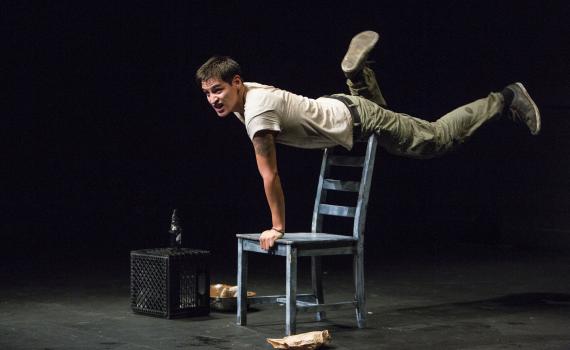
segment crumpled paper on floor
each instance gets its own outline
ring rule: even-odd
[[[327,329],[323,331],[317,331],[299,334],[278,339],[272,339],[268,338],[267,342],[277,349],[307,350],[312,350],[317,349],[323,345],[327,344],[331,341],[331,337]]]

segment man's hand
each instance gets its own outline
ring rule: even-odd
[[[260,237],[259,241],[260,241],[261,248],[265,250],[268,250],[274,246],[274,243],[276,239],[282,238],[284,234],[274,229],[270,229],[263,232]]]

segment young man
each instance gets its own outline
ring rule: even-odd
[[[365,137],[374,132],[378,135],[379,144],[391,153],[410,157],[426,159],[441,155],[467,139],[484,123],[493,118],[506,116],[526,124],[534,136],[540,132],[540,116],[538,108],[521,83],[510,84],[499,93],[494,93],[456,109],[434,122],[430,122],[386,109],[386,103],[377,84],[374,73],[366,64],[367,57],[378,41],[378,34],[372,31],[366,31],[355,35],[341,64],[351,95],[339,94],[313,99],[301,96],[270,86],[243,81],[240,66],[232,58],[216,56],[211,58],[198,69],[196,78],[211,105],[219,117],[226,117],[233,113],[243,122],[254,147],[258,169],[262,177],[266,196],[272,216],[272,228],[261,233],[260,242],[262,249],[269,249],[285,232],[285,202],[277,168],[275,142],[302,148],[323,148],[340,145],[350,150],[356,137]]]

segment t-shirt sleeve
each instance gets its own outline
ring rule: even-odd
[[[246,119],[246,127],[249,138],[252,139],[257,132],[265,130],[281,132],[281,128],[278,115],[275,111],[270,110]]]

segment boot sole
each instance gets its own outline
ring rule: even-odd
[[[528,92],[522,83],[518,82],[514,84],[517,85],[521,90],[524,95],[530,102],[532,106],[535,113],[536,119],[536,130],[531,130],[531,134],[533,135],[537,135],[540,131],[541,127],[541,120],[540,113],[538,107],[534,101],[530,96]]]
[[[341,67],[343,71],[348,74],[352,73],[361,69],[368,54],[375,46],[379,38],[379,34],[373,31],[364,31],[354,36],[349,45],[347,52],[342,60]]]

